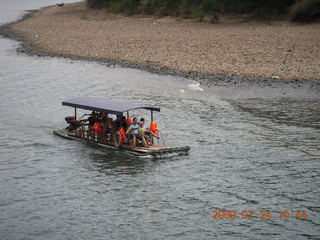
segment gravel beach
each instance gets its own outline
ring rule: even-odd
[[[199,23],[192,20],[179,20],[172,18],[164,18],[156,19],[152,17],[140,16],[127,16],[111,13],[105,10],[88,9],[83,1],[79,3],[67,4],[62,7],[56,6],[48,7],[35,12],[30,16],[20,21],[6,26],[6,31],[12,32],[21,39],[28,43],[28,47],[35,52],[49,55],[77,57],[90,59],[129,63],[139,66],[146,66],[193,74],[223,75],[242,76],[254,78],[266,78],[284,80],[320,80],[320,23],[304,24],[297,24],[286,22],[245,22],[223,21],[217,24]]]

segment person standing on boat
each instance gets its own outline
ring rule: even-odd
[[[129,127],[126,133],[131,139],[132,137],[133,142],[132,144],[132,148],[135,148],[136,146],[138,133],[139,124],[137,123],[137,119],[135,116],[133,119],[133,122]]]
[[[125,142],[126,138],[126,125],[125,120],[126,122],[126,118],[125,116],[121,116],[120,121],[116,123],[115,129],[114,140],[114,145],[117,147],[121,147],[124,142]]]
[[[91,127],[92,128],[94,124],[97,119],[96,114],[93,110],[91,114],[91,115],[88,119],[89,127]]]
[[[92,140],[95,140],[95,132],[93,131],[93,127],[95,123],[97,120],[97,116],[95,112],[96,111],[92,111],[91,115],[88,119],[88,124],[91,137]]]
[[[102,122],[103,134],[103,138],[102,140],[106,143],[110,141],[111,141],[112,129],[112,118],[109,118],[107,112],[103,117]]]

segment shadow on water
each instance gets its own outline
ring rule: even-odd
[[[85,167],[91,171],[97,171],[106,175],[129,175],[133,176],[141,174],[149,174],[153,172],[160,164],[164,164],[167,162],[176,161],[182,158],[178,156],[165,158],[161,159],[145,158],[136,156],[120,151],[109,149],[96,145],[92,143],[85,143],[85,147],[82,153],[87,157],[84,157]]]
[[[156,164],[154,160],[140,158],[121,151],[118,151],[98,146],[92,143],[85,143],[83,147],[84,147],[83,154],[88,157],[84,157],[86,166],[85,167],[92,171],[97,171],[104,174],[109,175],[135,175],[140,174],[144,172],[150,172],[154,168]]]

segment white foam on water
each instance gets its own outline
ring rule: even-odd
[[[200,83],[196,82],[197,83],[188,84],[187,87],[192,90],[197,91],[204,91],[204,89],[200,87]]]

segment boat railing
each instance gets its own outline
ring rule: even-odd
[[[75,133],[76,137],[82,138],[88,140],[105,144],[107,143],[111,143],[112,139],[111,133],[97,133],[92,129],[89,127],[89,123],[85,123],[85,121],[80,121],[80,125],[77,129]]]
[[[162,141],[164,146],[165,145],[166,145],[163,137],[160,130],[158,130],[160,137],[158,140],[158,144],[160,144],[160,138]]]

